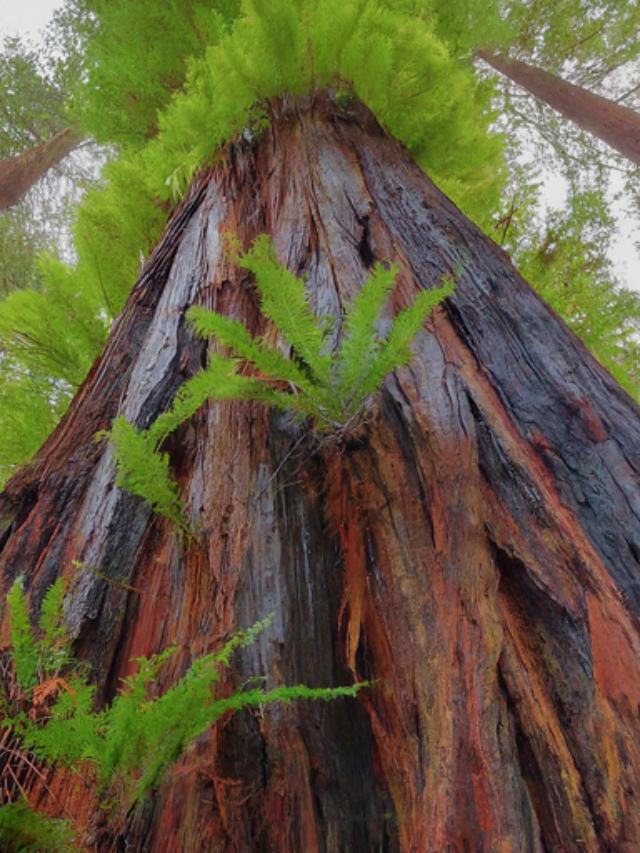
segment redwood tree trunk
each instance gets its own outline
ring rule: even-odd
[[[49,171],[56,166],[81,144],[85,137],[74,127],[68,127],[43,143],[16,156],[0,161],[0,211],[15,204]]]
[[[602,140],[633,162],[640,165],[640,114],[613,101],[570,83],[555,75],[514,59],[479,51],[476,55],[494,68],[584,130]]]
[[[261,141],[235,145],[226,162],[196,181],[152,257],[69,414],[29,468],[12,478],[3,499],[2,593],[23,572],[35,610],[49,584],[63,572],[71,579],[67,618],[78,639],[78,651],[92,663],[102,699],[112,696],[132,657],[180,646],[169,681],[236,631],[274,612],[273,626],[238,660],[232,681],[268,673],[270,683],[329,686],[367,678],[373,685],[359,700],[266,708],[262,714],[245,712],[201,737],[114,839],[103,832],[98,850],[314,853],[424,853],[428,851],[618,853],[640,850],[640,566],[640,410],[514,270],[507,257],[451,204],[361,106],[347,114],[321,95],[301,103],[280,102]],[[280,261],[307,279],[318,313],[336,313],[357,292],[375,259],[402,266],[393,299],[395,310],[453,273],[458,287],[418,338],[414,362],[386,379],[376,414],[357,437],[331,453],[300,439],[299,426],[256,403],[207,404],[166,445],[198,538],[185,541],[141,501],[116,489],[112,453],[93,437],[119,413],[144,427],[169,405],[181,383],[202,365],[206,348],[184,326],[184,311],[195,302],[244,319],[254,331],[264,331],[251,281],[223,252],[223,233],[236,233],[246,248],[263,231],[272,235]],[[70,814],[88,820],[91,798],[58,773],[48,785]],[[50,791],[34,783],[31,796],[53,809]],[[116,581],[73,566],[73,559]]]

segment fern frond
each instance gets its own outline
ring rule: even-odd
[[[85,674],[67,675],[67,686],[59,695],[50,712],[49,720],[46,725],[36,721],[28,721],[23,737],[25,745],[42,760],[52,765],[58,763],[71,766],[81,760],[90,760],[95,764],[95,755],[99,753],[100,732],[103,730],[104,716],[102,712],[94,712],[95,687],[87,683]]]
[[[421,292],[411,306],[398,314],[388,335],[381,349],[371,365],[361,390],[363,395],[370,395],[378,389],[385,376],[410,360],[412,355],[410,345],[424,322],[436,306],[445,298],[453,293],[454,287],[453,281],[448,281],[440,288]]]
[[[337,357],[336,376],[340,396],[345,406],[349,408],[352,401],[360,395],[360,389],[369,372],[372,363],[383,342],[377,335],[380,314],[394,286],[398,270],[397,265],[386,269],[380,264],[376,264],[372,275],[368,278],[357,297],[348,308],[343,327],[344,339]]]
[[[18,577],[13,584],[7,598],[9,609],[9,622],[11,642],[16,676],[21,690],[25,693],[38,684],[39,655],[29,616],[26,598],[23,592],[22,577]]]
[[[114,421],[109,440],[113,448],[118,468],[117,485],[145,499],[154,509],[173,521],[180,527],[184,526],[184,522],[177,484],[172,481],[169,472],[169,459],[167,454],[159,454],[155,452],[157,442],[152,432],[140,432],[121,416]]]
[[[55,819],[32,810],[26,799],[15,803],[9,803],[0,807],[0,837],[3,853],[80,853],[80,848],[76,844],[70,821],[62,819]]]
[[[231,349],[235,355],[252,364],[268,378],[290,382],[299,387],[313,386],[313,380],[290,359],[286,358],[279,350],[265,345],[251,335],[244,324],[199,307],[194,307],[187,313],[187,319],[192,322],[197,333],[203,337],[212,337]]]
[[[252,250],[241,260],[241,265],[254,273],[261,300],[261,308],[266,317],[271,320],[294,350],[295,355],[307,365],[315,382],[330,383],[332,364],[331,355],[323,352],[330,327],[318,321],[308,301],[303,281],[278,264],[273,245],[265,234],[256,239]]]
[[[207,399],[246,399],[254,380],[237,374],[238,360],[216,355],[212,357],[207,367],[198,373],[183,386],[178,394],[170,411],[158,417],[147,433],[143,433],[152,447],[157,448],[167,436],[181,424],[194,415]]]
[[[227,712],[278,701],[332,699],[355,695],[366,684],[326,689],[313,689],[303,686],[278,688],[267,692],[258,689],[236,692],[226,699],[215,698],[214,689],[235,650],[249,646],[271,623],[270,617],[236,635],[219,651],[195,661],[183,677],[158,698],[151,695],[161,666],[177,649],[171,648],[151,658],[137,658],[138,673],[124,680],[123,689],[106,710],[94,711],[95,687],[88,684],[86,674],[69,658],[63,678],[57,679],[58,696],[45,717],[19,712],[7,720],[26,748],[49,765],[61,763],[71,767],[79,763],[95,774],[103,792],[116,789],[127,810],[162,780],[164,773],[180,756],[189,742],[206,731]],[[65,584],[59,580],[48,592],[39,626],[45,637],[64,648],[70,644],[70,638],[62,629],[62,601]],[[20,580],[13,585],[10,595],[12,639],[17,643],[13,650],[14,665],[18,666],[18,656],[33,637]],[[67,824],[55,827],[61,834],[48,836],[43,822],[38,818],[33,825],[38,842],[28,850],[70,850],[62,833]],[[0,809],[0,837],[4,843],[8,836],[3,830],[14,824],[22,812]],[[31,829],[31,815],[25,815],[21,829]],[[46,845],[55,837],[59,846]],[[124,429],[134,429],[124,422]]]
[[[41,609],[41,616],[38,626],[43,635],[37,645],[41,668],[44,679],[53,678],[69,660],[71,652],[71,645],[66,628],[64,616],[64,599],[67,589],[65,578],[58,578],[55,583],[51,586],[44,597]]]

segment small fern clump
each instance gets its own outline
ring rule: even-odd
[[[295,356],[289,360],[277,348],[268,346],[248,333],[244,324],[199,307],[192,308],[188,316],[200,336],[214,338],[230,349],[235,358],[230,359],[219,356],[214,359],[217,373],[225,363],[231,386],[218,382],[215,397],[237,397],[236,388],[240,388],[245,398],[252,398],[311,419],[318,430],[324,433],[343,433],[365,413],[373,396],[386,376],[411,358],[410,344],[433,308],[454,291],[452,283],[445,284],[441,289],[421,292],[412,305],[396,317],[386,337],[380,337],[378,330],[380,314],[395,284],[398,267],[386,269],[378,263],[354,301],[348,306],[342,329],[342,345],[335,355],[327,351],[327,339],[333,328],[333,317],[316,317],[310,305],[303,281],[278,264],[273,246],[265,234],[257,239],[252,250],[241,261],[241,265],[254,273],[264,316],[274,324]],[[238,365],[252,365],[255,376],[234,375]],[[189,382],[184,395],[189,395]]]
[[[168,768],[175,763],[192,740],[206,731],[227,712],[274,702],[290,702],[296,699],[326,700],[355,695],[365,684],[327,689],[311,689],[304,686],[280,687],[270,691],[258,689],[241,690],[223,698],[214,698],[214,691],[235,650],[250,645],[271,622],[267,619],[234,636],[220,651],[195,661],[183,678],[158,697],[150,696],[161,666],[176,650],[171,648],[153,658],[138,658],[139,672],[124,681],[124,688],[107,709],[94,710],[95,688],[88,683],[86,670],[73,661],[62,608],[65,585],[60,579],[52,586],[44,600],[39,628],[41,638],[36,639],[30,625],[21,581],[14,584],[9,597],[13,665],[23,691],[27,691],[28,705],[22,692],[14,706],[4,697],[2,725],[11,727],[20,739],[21,745],[49,765],[80,766],[96,778],[103,793],[115,790],[124,808],[128,809],[159,784]],[[29,636],[38,656],[28,656],[25,643]],[[0,811],[0,833],[3,819],[10,822],[13,813]]]
[[[37,637],[31,625],[25,599],[22,590],[22,579],[18,578],[14,583],[8,596],[10,628],[15,675],[22,694],[27,694],[39,684],[56,677],[64,667],[68,665],[70,658],[70,641],[64,628],[63,619],[63,601],[65,593],[64,581],[60,580],[52,586],[43,601]]]
[[[379,334],[381,312],[395,284],[397,268],[377,265],[353,303],[348,306],[342,329],[343,343],[335,355],[327,350],[327,340],[333,328],[333,318],[314,316],[303,281],[278,264],[270,239],[263,234],[239,263],[254,273],[264,316],[273,323],[294,356],[288,359],[278,347],[270,346],[250,334],[243,323],[195,306],[187,314],[198,335],[213,338],[230,350],[231,356],[213,355],[208,366],[183,386],[171,410],[159,417],[148,431],[139,432],[122,418],[116,419],[110,438],[114,446],[119,468],[118,484],[147,500],[158,511],[180,524],[181,516],[175,483],[170,480],[167,457],[156,452],[165,438],[210,399],[256,400],[284,411],[293,411],[300,419],[310,418],[318,432],[342,438],[362,420],[386,375],[411,359],[410,345],[433,308],[454,291],[451,279],[440,288],[420,293],[412,305],[398,314],[385,337]]]

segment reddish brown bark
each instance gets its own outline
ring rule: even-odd
[[[583,129],[605,142],[633,162],[640,165],[640,114],[611,100],[570,83],[555,75],[520,61],[478,50],[476,56],[550,106],[556,111]]]
[[[241,714],[199,739],[116,838],[103,834],[99,850],[318,853],[388,851],[626,853],[640,849],[640,620],[640,410],[514,270],[507,257],[449,202],[361,107],[345,113],[321,95],[311,102],[279,104],[261,142],[235,146],[225,163],[197,181],[152,257],[71,411],[30,467],[12,479],[3,498],[2,591],[23,571],[34,608],[60,572],[72,580],[67,614],[81,653],[93,664],[102,699],[112,695],[132,658],[176,644],[182,649],[166,681],[240,629],[274,611],[274,626],[238,661],[232,682],[267,673],[272,683],[343,684],[355,678],[373,681],[360,701],[268,708],[261,714]],[[386,379],[376,412],[360,432],[331,453],[300,434],[300,427],[254,403],[211,403],[172,437],[167,446],[192,521],[201,525],[197,539],[185,542],[139,500],[117,490],[111,452],[93,438],[119,412],[144,427],[169,405],[181,383],[201,366],[206,350],[184,327],[184,311],[194,301],[246,320],[254,331],[264,331],[249,279],[223,254],[221,232],[236,232],[246,248],[260,231],[272,234],[280,261],[306,277],[319,313],[335,312],[358,291],[373,259],[401,264],[394,308],[455,272],[457,290],[426,326],[412,364]],[[68,810],[86,819],[77,792],[59,775],[51,787]],[[140,595],[73,566],[74,559],[140,591]],[[36,784],[31,794],[47,803],[47,792]]]
[[[44,142],[13,157],[0,161],[0,211],[15,204],[49,171],[56,166],[81,144],[85,137],[74,127],[68,127]]]

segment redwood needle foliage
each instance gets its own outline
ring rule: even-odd
[[[623,15],[583,14],[589,3],[502,3],[495,0],[202,0],[68,0],[56,20],[55,43],[74,45],[61,69],[64,85],[50,86],[38,78],[31,52],[7,47],[11,85],[22,78],[28,108],[16,125],[50,124],[61,106],[64,122],[77,121],[86,133],[108,146],[112,159],[76,214],[74,233],[77,262],[69,266],[52,257],[41,258],[37,270],[38,285],[0,302],[0,434],[0,479],[4,479],[36,451],[66,408],[104,344],[111,322],[122,308],[143,262],[159,237],[172,203],[181,198],[196,170],[223,159],[238,140],[252,140],[263,131],[284,96],[298,98],[326,88],[341,106],[358,99],[369,107],[388,133],[402,141],[416,161],[465,213],[489,231],[504,188],[503,140],[493,131],[492,84],[476,75],[470,58],[478,47],[497,50],[509,48],[545,56],[554,67],[569,56],[595,73],[606,57],[629,60],[638,54],[634,28],[638,13],[630,4],[612,3]],[[617,343],[618,326],[609,325],[604,347],[598,316],[603,296],[609,314],[624,314],[631,300],[611,288],[604,294],[597,280],[585,287],[582,272],[577,311],[572,299],[555,299],[554,305],[630,392],[638,394],[635,335],[625,323]],[[61,63],[55,48],[53,67]]]
[[[171,410],[158,418],[149,430],[140,432],[121,417],[116,420],[109,438],[116,454],[119,475],[118,485],[148,501],[154,509],[182,526],[184,522],[176,484],[171,480],[168,455],[157,452],[164,439],[198,410],[208,400],[255,400],[310,421],[319,433],[341,439],[355,428],[370,409],[373,397],[387,375],[411,359],[411,344],[434,307],[454,291],[453,280],[446,281],[440,288],[420,293],[411,306],[397,314],[386,334],[382,334],[380,316],[394,286],[398,267],[377,265],[354,301],[347,308],[341,330],[342,344],[334,354],[327,343],[335,321],[330,317],[315,316],[303,281],[278,264],[272,242],[263,234],[239,263],[254,274],[263,316],[276,327],[282,346],[272,346],[250,334],[243,323],[199,307],[192,308],[187,316],[200,336],[214,339],[228,350],[231,355],[214,354],[205,368],[182,387]]]
[[[506,27],[495,2],[479,3],[474,0],[445,9],[443,3],[396,0],[218,0],[210,3],[182,0],[168,4],[150,0],[77,0],[76,5],[94,16],[96,26],[86,37],[89,82],[77,92],[84,125],[103,142],[117,142],[142,152],[157,191],[166,196],[184,191],[195,171],[231,139],[241,134],[266,102],[286,94],[297,96],[326,87],[347,90],[366,103],[389,132],[407,145],[421,165],[442,180],[456,200],[485,213],[495,204],[502,142],[487,131],[492,117],[486,107],[491,89],[474,78],[470,65],[458,61],[457,52],[471,49],[472,35],[494,39]]]
[[[256,688],[234,692],[228,697],[215,698],[215,690],[235,651],[254,643],[258,634],[268,628],[270,619],[259,622],[247,631],[237,633],[220,651],[195,660],[183,678],[158,697],[156,684],[161,666],[177,651],[173,647],[151,658],[137,658],[138,672],[124,681],[124,687],[107,709],[95,710],[95,689],[89,682],[86,668],[78,665],[70,652],[71,642],[65,627],[63,601],[67,586],[60,578],[46,594],[37,630],[31,626],[20,578],[10,590],[9,603],[13,670],[18,687],[16,702],[2,697],[3,725],[12,727],[25,747],[47,765],[60,764],[82,769],[96,778],[103,793],[116,793],[125,811],[140,800],[152,789],[158,786],[167,770],[177,761],[189,743],[216,723],[224,714],[277,701],[286,703],[299,699],[327,701],[341,697],[353,697],[365,684],[317,690],[305,686],[281,687],[268,691]],[[0,834],[4,821],[10,824],[13,813],[0,810]]]

